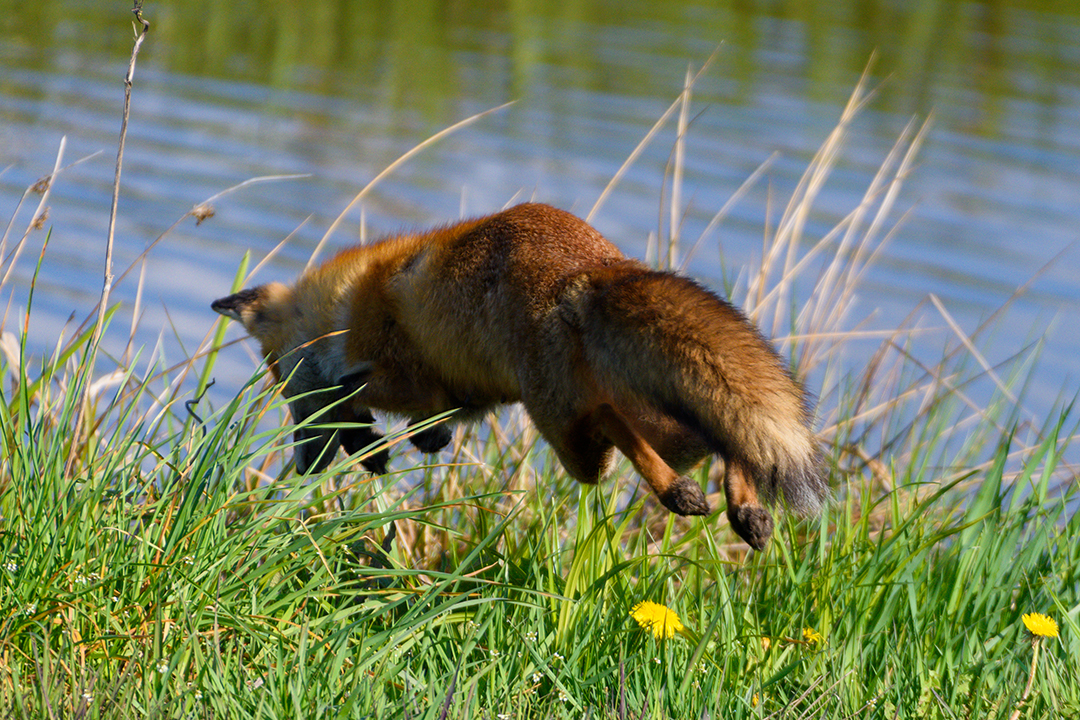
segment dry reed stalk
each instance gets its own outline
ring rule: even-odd
[[[445,137],[493,113],[513,105],[515,101],[511,101],[466,118],[426,139],[405,153],[375,176],[345,207],[327,230],[314,249],[305,267],[305,271],[311,268],[329,238],[340,225],[348,213],[384,178],[424,149]]]
[[[124,81],[125,93],[118,147],[106,247],[104,277],[96,322],[81,376],[77,381],[82,388],[76,405],[70,440],[70,448],[64,474],[69,477],[78,452],[83,420],[89,396],[89,380],[92,376],[103,328],[113,281],[112,260],[120,183],[135,68],[138,53],[150,28],[149,22],[142,17],[142,0],[135,0],[132,12],[141,28],[137,29],[127,72]]]
[[[585,222],[590,222],[602,206],[604,202],[625,173],[632,165],[674,112],[682,107],[690,89],[711,65],[719,52],[718,47],[688,82],[684,90],[654,124],[612,177],[599,196],[585,218]]]

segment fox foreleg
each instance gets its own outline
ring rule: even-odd
[[[369,408],[407,415],[412,423],[421,422],[431,416],[452,409],[456,406],[442,387],[435,383],[418,381],[413,377],[398,373],[388,373],[375,368],[368,368],[342,376],[338,382],[350,396],[358,413],[363,412],[370,414]],[[415,447],[425,453],[437,453],[452,441],[452,430],[443,423],[417,431],[410,436],[410,440]]]
[[[441,424],[418,431],[411,435],[410,440],[414,446],[422,452],[431,454],[438,452],[447,446],[453,440],[453,433],[451,429],[444,424]]]
[[[372,414],[366,409],[354,409],[353,417],[347,419],[359,424],[359,426],[344,428],[339,431],[341,445],[347,454],[353,455],[381,441],[383,436],[370,426],[376,421]],[[387,473],[387,463],[390,456],[385,448],[369,455],[360,461],[364,468],[377,475],[383,475]]]

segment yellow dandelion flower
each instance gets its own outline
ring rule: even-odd
[[[763,651],[767,651],[770,649],[772,642],[771,638],[763,635],[760,639],[760,644]]]
[[[823,635],[812,628],[808,627],[803,629],[802,634],[805,642],[815,645],[820,645],[826,643]]]
[[[643,629],[651,631],[658,638],[671,638],[678,632],[682,633],[685,629],[677,614],[664,605],[648,601],[644,601],[635,605],[631,610],[630,615]]]
[[[751,699],[751,705],[752,707],[756,707],[759,705],[760,701],[759,696],[758,694],[754,694]]]
[[[1021,616],[1023,623],[1033,636],[1040,637],[1057,637],[1059,633],[1058,625],[1053,619],[1046,615],[1038,613],[1032,613]]]

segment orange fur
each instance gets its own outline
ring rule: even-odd
[[[806,395],[769,344],[735,307],[682,276],[653,270],[628,258],[584,221],[547,205],[523,204],[489,216],[345,250],[292,285],[268,284],[216,301],[212,308],[243,323],[282,380],[297,423],[351,392],[351,405],[339,410],[338,419],[368,420],[371,408],[417,420],[458,408],[458,419],[473,420],[499,405],[520,401],[573,478],[594,484],[610,466],[613,447],[625,454],[667,508],[681,514],[706,514],[710,510],[700,487],[683,474],[711,453],[725,458],[728,516],[734,529],[755,548],[762,548],[773,530],[766,504],[781,498],[799,512],[815,511],[828,492],[812,430]],[[340,442],[349,450],[378,435],[367,429],[352,438],[310,428],[297,439],[298,470],[324,469]],[[436,428],[414,439],[419,448],[432,452],[450,439],[445,429]],[[385,468],[385,457],[367,464],[377,471]]]

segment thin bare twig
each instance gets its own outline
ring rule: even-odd
[[[458,130],[478,120],[512,105],[517,101],[510,101],[464,119],[430,137],[411,149],[389,165],[369,182],[342,211],[327,230],[312,253],[304,270],[311,268],[321,250],[334,232],[340,225],[348,213],[373,189],[376,184],[422,150]]]
[[[94,328],[83,373],[79,380],[81,386],[71,438],[71,445],[65,469],[65,475],[69,474],[75,459],[79,443],[80,427],[88,398],[89,381],[92,376],[96,357],[101,338],[113,281],[112,262],[121,173],[130,109],[132,89],[137,55],[151,25],[142,15],[142,0],[135,0],[132,11],[136,21],[136,35],[127,72],[124,81],[125,93],[114,179],[113,192],[107,238],[103,286],[99,302],[97,321]]]
[[[669,270],[676,266],[682,220],[680,215],[683,211],[682,202],[682,188],[685,165],[685,152],[686,136],[689,119],[689,108],[694,76],[688,66],[684,82],[684,89],[680,97],[680,108],[674,152],[674,162],[671,182],[670,223],[668,236],[667,255],[663,267]]]
[[[98,311],[98,321],[94,331],[91,352],[95,352],[99,343],[113,281],[112,260],[120,183],[127,129],[130,112],[131,95],[137,55],[151,25],[141,16],[142,4],[141,0],[135,0],[133,11],[137,22],[142,25],[136,37],[131,55],[128,71],[124,81],[125,95],[119,139],[106,248],[104,280]]]
[[[690,89],[712,64],[719,52],[719,46],[684,87],[683,91],[656,122],[627,158],[613,176],[599,196],[588,214],[584,219],[590,223],[609,195],[625,173],[664,125],[673,113],[683,106],[684,100]]]

